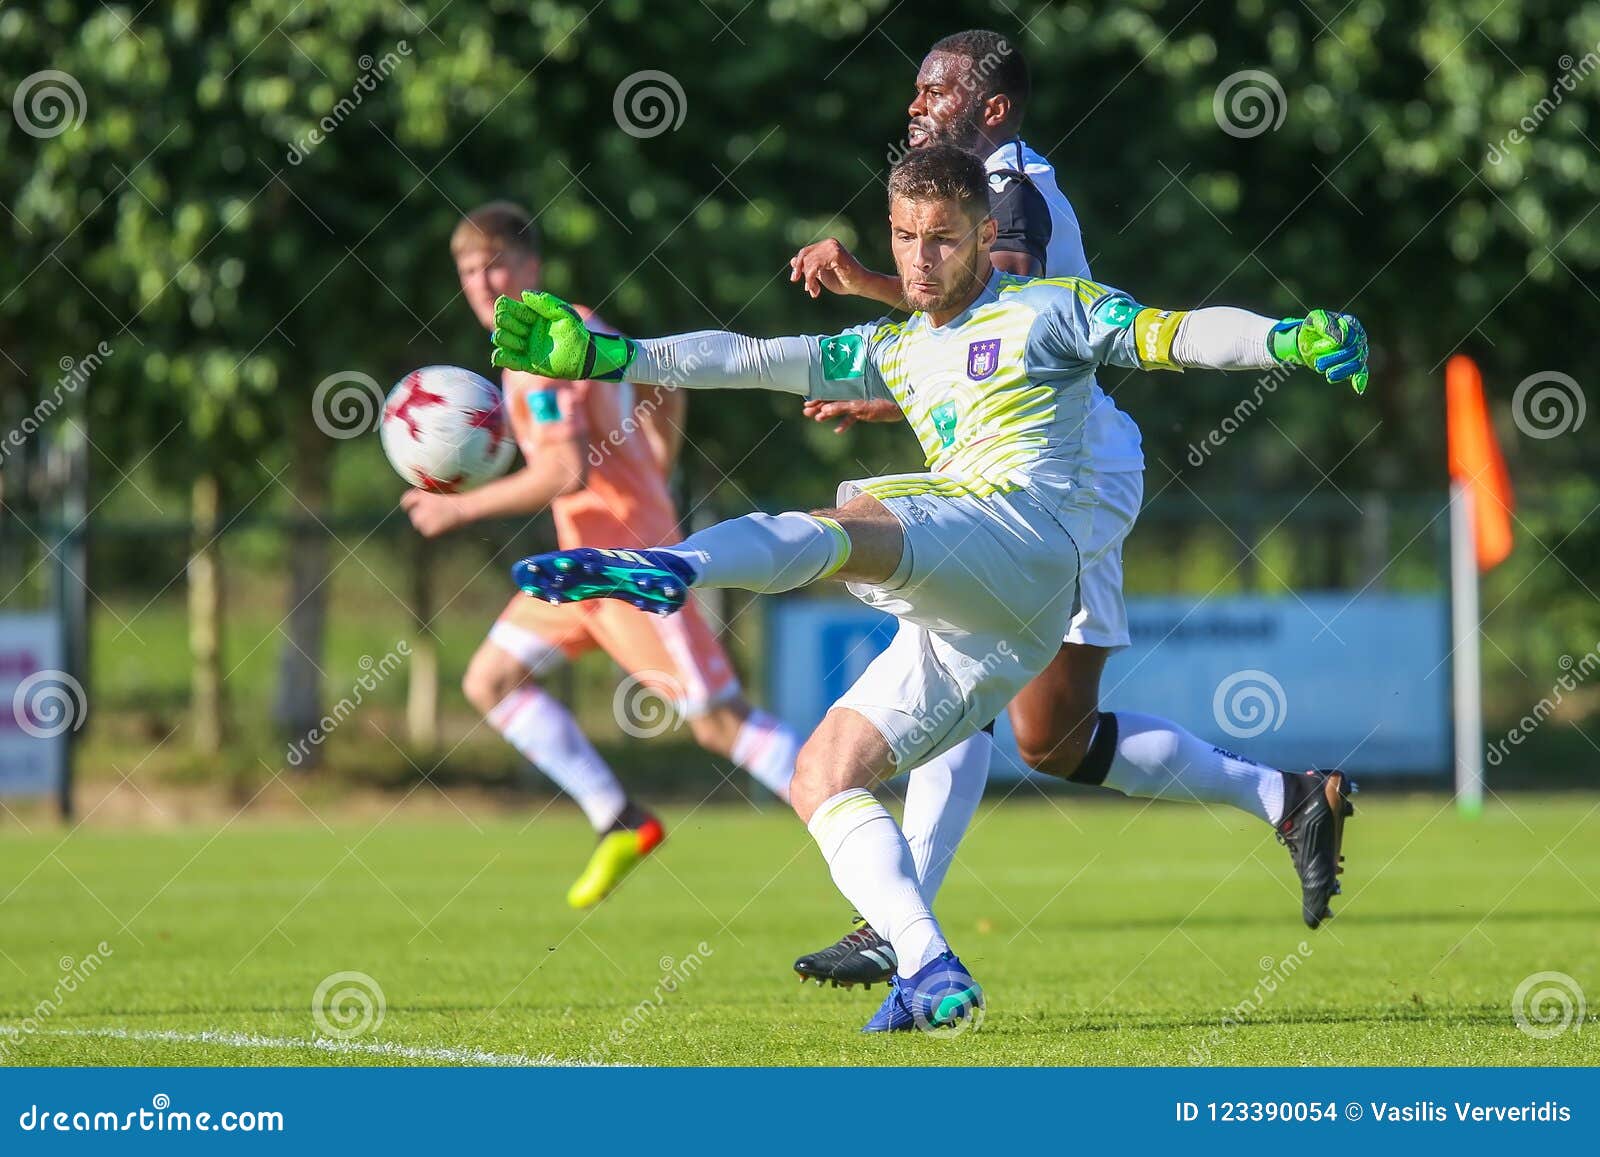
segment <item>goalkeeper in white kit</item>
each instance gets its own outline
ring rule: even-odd
[[[900,1031],[951,1026],[983,1006],[982,989],[953,953],[918,886],[905,836],[871,791],[876,782],[940,754],[989,723],[1054,657],[1076,606],[1079,562],[1096,463],[1083,429],[1097,367],[1260,369],[1282,364],[1309,365],[1334,381],[1366,376],[1366,338],[1355,318],[1321,311],[1282,321],[1231,308],[1174,311],[1146,308],[1122,291],[1079,278],[1029,279],[995,271],[987,253],[995,235],[983,165],[965,150],[939,146],[917,150],[895,166],[888,185],[892,247],[911,318],[859,326],[834,336],[754,339],[713,331],[639,341],[590,333],[569,305],[546,293],[499,299],[494,364],[557,378],[626,377],[638,383],[699,388],[766,388],[811,398],[885,398],[900,405],[926,452],[929,472],[844,482],[832,510],[738,517],[692,535],[677,546],[643,550],[578,549],[534,556],[514,568],[519,587],[552,603],[616,597],[641,608],[672,614],[697,585],[779,593],[829,578],[846,582],[854,596],[900,619],[892,643],[835,704],[799,753],[790,800],[818,843],[841,892],[893,947],[898,963],[888,996],[865,1030]]]

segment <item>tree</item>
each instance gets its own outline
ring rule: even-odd
[[[1301,379],[1272,393],[1219,452],[1194,465],[1188,452],[1238,401],[1239,380],[1108,374],[1106,384],[1144,428],[1153,493],[1443,489],[1440,366],[1458,348],[1479,354],[1496,397],[1535,368],[1583,378],[1600,236],[1594,147],[1600,8],[1543,0],[1310,0],[1302,5],[985,3],[798,0],[772,6],[720,0],[662,10],[639,0],[470,4],[260,0],[224,8],[188,0],[152,7],[46,0],[38,12],[0,11],[8,93],[41,69],[65,73],[83,90],[82,124],[45,138],[0,121],[0,192],[12,244],[0,261],[16,290],[0,301],[0,380],[105,335],[117,348],[88,399],[92,438],[114,463],[147,454],[175,489],[216,486],[220,526],[243,510],[294,515],[281,671],[283,726],[316,718],[327,574],[343,562],[322,527],[340,498],[330,468],[360,442],[325,435],[312,406],[320,384],[341,373],[384,383],[429,360],[485,368],[483,337],[457,301],[444,241],[458,213],[491,196],[517,196],[540,213],[549,285],[640,334],[722,325],[754,333],[826,332],[873,316],[861,302],[804,299],[786,280],[786,260],[799,245],[831,232],[884,266],[882,181],[901,136],[915,63],[935,36],[963,26],[994,25],[1019,36],[1036,82],[1025,134],[1055,160],[1081,216],[1097,276],[1163,305],[1231,300],[1285,313],[1328,302],[1366,317],[1375,346],[1374,388],[1363,401]],[[696,399],[688,427],[693,492],[725,508],[827,501],[839,477],[916,466],[911,439],[891,428],[836,438],[780,398]],[[1592,439],[1520,437],[1510,447],[1514,474],[1550,476],[1593,466]],[[1325,543],[1332,577],[1353,575],[1353,545],[1343,537]],[[345,493],[393,497],[388,478],[354,482]],[[401,585],[372,574],[373,597],[408,599]]]

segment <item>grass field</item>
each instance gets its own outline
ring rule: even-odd
[[[1231,813],[1056,798],[984,808],[939,905],[956,948],[987,988],[990,1006],[981,1030],[949,1039],[861,1037],[856,1031],[882,995],[799,985],[788,962],[840,933],[846,912],[805,832],[784,812],[736,806],[668,809],[670,841],[615,897],[587,916],[566,911],[560,897],[591,843],[577,812],[558,805],[541,816],[387,816],[290,824],[249,820],[194,829],[6,832],[0,844],[0,1025],[0,1055],[10,1064],[438,1064],[518,1060],[662,1064],[1600,1064],[1600,1024],[1590,1023],[1542,1040],[1518,1030],[1510,1007],[1519,982],[1538,971],[1570,974],[1600,1013],[1600,800],[1592,795],[1515,797],[1474,822],[1460,821],[1442,798],[1365,795],[1348,834],[1349,876],[1337,919],[1314,934],[1301,927],[1288,859],[1264,829]],[[313,993],[338,972],[364,972],[382,990],[383,1020],[350,1039],[329,1037],[312,1014]]]

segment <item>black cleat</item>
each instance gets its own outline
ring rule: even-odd
[[[1344,772],[1312,770],[1302,775],[1285,773],[1285,796],[1284,819],[1277,827],[1277,839],[1287,847],[1302,884],[1302,916],[1307,927],[1314,929],[1333,915],[1328,900],[1341,891],[1337,876],[1343,871],[1341,850],[1345,818],[1355,813],[1347,797],[1357,788]]]
[[[849,987],[859,983],[870,989],[873,983],[888,981],[896,969],[897,957],[892,947],[859,915],[854,918],[854,928],[830,947],[797,958],[793,967],[803,982],[812,978],[820,985],[830,982],[836,987]]]

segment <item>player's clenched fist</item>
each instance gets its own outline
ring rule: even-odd
[[[591,333],[571,305],[550,293],[525,291],[519,299],[502,295],[495,303],[492,365],[553,378],[619,380],[637,350],[627,338]]]
[[[457,496],[434,493],[418,489],[411,489],[402,496],[401,503],[416,530],[427,538],[437,537],[461,525],[464,521]]]
[[[1273,327],[1270,337],[1272,352],[1279,360],[1313,369],[1331,382],[1348,381],[1357,394],[1363,394],[1368,384],[1368,340],[1363,325],[1352,315],[1313,309],[1305,319],[1287,319]]]

